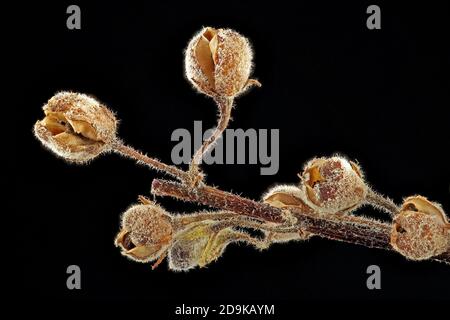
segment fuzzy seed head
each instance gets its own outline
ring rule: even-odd
[[[394,249],[409,259],[414,260],[424,260],[440,254],[446,251],[450,248],[450,226],[444,213],[438,204],[432,203],[425,198],[420,196],[410,197],[405,200],[400,212],[395,218],[391,231],[391,244]]]
[[[235,31],[228,29],[215,29],[210,27],[206,27],[193,37],[189,43],[185,53],[185,69],[186,75],[190,82],[201,92],[207,95],[214,97],[218,96],[232,98],[245,90],[248,83],[252,67],[252,61],[253,55],[251,47],[247,39]]]
[[[302,191],[302,198],[306,204],[320,213],[328,214],[332,214],[340,212],[348,212],[355,209],[362,204],[367,194],[368,188],[364,181],[359,167],[354,163],[349,161],[342,157],[335,156],[328,158],[315,158],[307,163],[301,176],[300,190]]]
[[[54,96],[44,105],[43,110],[45,114],[45,118],[41,121],[37,121],[34,127],[34,134],[41,142],[46,147],[57,155],[71,162],[83,163],[92,159],[104,152],[109,150],[111,143],[116,139],[117,121],[114,115],[110,110],[93,98],[83,94],[68,92],[60,92]]]
[[[173,231],[172,222],[172,217],[162,208],[155,204],[141,204],[133,206],[126,211],[122,218],[122,229],[116,239],[116,245],[121,247],[123,254],[135,260],[144,262],[156,259],[163,250],[171,243]]]

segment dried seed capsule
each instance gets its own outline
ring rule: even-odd
[[[306,213],[313,213],[313,210],[305,204],[305,203],[302,199],[303,195],[302,191],[297,186],[285,185],[279,185],[270,189],[263,197],[263,201],[268,204],[275,207],[280,208],[286,208],[292,206],[298,208]]]
[[[315,158],[307,163],[301,176],[300,190],[301,190],[300,196],[305,203],[319,213],[328,214],[347,212],[354,210],[363,203],[368,191],[368,187],[365,183],[360,170],[356,164],[341,157],[334,156],[329,158]]]
[[[146,262],[157,259],[168,247],[171,243],[173,234],[172,217],[162,208],[155,204],[139,204],[131,207],[125,212],[122,218],[122,229],[119,233],[115,241],[116,245],[122,249],[122,254],[134,260],[142,262]]]
[[[412,260],[424,260],[440,254],[448,250],[450,246],[450,226],[442,209],[438,204],[428,201],[425,197],[419,196],[414,196],[406,199],[398,215],[395,217],[391,232],[391,244],[394,249],[406,257]]]
[[[59,156],[69,161],[81,163],[85,162],[94,158],[101,153],[109,150],[111,143],[116,139],[117,122],[112,112],[93,98],[83,94],[68,92],[60,92],[51,98],[43,108],[45,115],[44,119],[35,123],[34,130],[35,136],[41,141],[43,145]]]
[[[289,209],[294,208],[300,212],[305,213],[314,214],[314,210],[305,204],[305,203],[302,199],[302,192],[297,186],[285,185],[278,185],[269,190],[263,197],[263,202],[275,207],[282,209],[287,209],[283,212],[287,215],[292,215]],[[298,239],[305,240],[310,238],[313,234],[309,232],[299,229],[297,233],[293,234],[285,235],[287,239],[280,239],[284,237],[280,235],[281,238],[275,242],[285,242],[293,239],[298,240]]]
[[[249,80],[252,66],[252,58],[253,54],[249,43],[247,39],[235,31],[228,29],[216,29],[208,27],[203,29],[193,37],[188,46],[185,53],[185,67],[186,75],[189,80],[199,91],[210,96],[234,97],[246,89],[247,85],[252,84],[260,84],[254,80]]]

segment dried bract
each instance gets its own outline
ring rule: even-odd
[[[169,251],[169,269],[177,271],[185,271],[197,267],[204,267],[218,259],[223,253],[228,244],[239,241],[247,242],[250,238],[246,233],[237,231],[230,227],[222,228],[217,228],[218,222],[212,221],[205,221],[195,224],[186,230],[177,235]]]

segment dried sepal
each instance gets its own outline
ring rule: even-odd
[[[395,250],[411,260],[425,260],[445,252],[450,249],[450,225],[445,214],[439,204],[434,203],[421,196],[415,196],[406,198],[400,211],[396,217],[392,225],[390,243]]]
[[[167,250],[171,243],[173,238],[173,225],[172,216],[168,213],[160,206],[150,202],[148,203],[135,205],[129,208],[122,216],[122,228],[116,238],[115,242],[116,246],[120,247],[122,254],[133,260],[141,262],[148,262],[156,259]]]
[[[218,231],[213,228],[214,221],[203,221],[193,224],[178,234],[168,253],[169,263],[169,268],[178,271],[185,271],[197,267],[197,266],[202,267],[216,259],[221,255],[226,244],[219,245],[222,250],[214,249],[215,255],[213,256],[208,250],[213,244],[218,235],[222,232],[226,232],[226,228]],[[218,247],[216,243],[214,247]]]
[[[201,222],[190,228],[189,230],[177,235],[176,239],[168,252],[169,266],[170,269],[178,271],[186,271],[195,267],[198,266],[202,255],[212,235],[210,229],[211,222]]]
[[[35,136],[41,141],[43,145],[52,151],[57,155],[69,161],[73,162],[82,163],[91,160],[103,152],[108,151],[116,138],[117,122],[114,115],[110,110],[93,98],[83,94],[70,92],[60,92],[54,96],[44,105],[43,109],[45,116],[43,120],[37,121],[34,127]]]
[[[177,234],[168,253],[169,263],[169,269],[176,271],[187,271],[196,267],[202,268],[217,260],[223,254],[225,249],[229,244],[237,242],[246,242],[260,249],[267,248],[268,243],[254,238],[245,232],[236,230],[231,227],[226,223],[217,222],[212,220],[208,220],[192,224],[189,227]]]
[[[251,72],[253,55],[251,47],[247,39],[235,31],[228,29],[218,29],[206,27],[193,37],[189,43],[185,53],[185,69],[187,78],[200,92],[213,97],[224,97],[233,98],[253,85],[261,85],[258,81],[249,78]]]
[[[303,201],[317,212],[321,214],[331,214],[349,212],[354,210],[364,203],[368,190],[360,169],[356,164],[340,156],[334,156],[327,158],[315,158],[308,162],[300,176],[301,180],[299,187],[302,192],[300,194]]]

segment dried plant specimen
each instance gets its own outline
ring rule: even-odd
[[[248,40],[234,30],[226,29],[216,29],[208,27],[203,29],[196,35],[191,40],[186,50],[185,59],[185,64],[186,76],[199,91],[214,98],[219,97],[233,98],[240,94],[250,86],[259,82],[249,78],[252,66],[253,53]]]
[[[204,155],[214,144],[228,125],[235,98],[252,86],[261,86],[257,80],[251,79],[253,53],[248,39],[231,29],[216,29],[208,27],[203,29],[192,38],[185,53],[185,69],[187,78],[197,90],[212,98],[217,105],[219,116],[217,126],[213,133],[194,154],[188,172],[147,156],[124,144],[117,136],[117,120],[112,112],[96,100],[83,94],[68,92],[61,92],[52,97],[43,108],[45,118],[35,124],[34,130],[36,137],[51,151],[70,162],[86,163],[105,152],[115,152],[169,175],[179,181],[154,179],[152,183],[152,194],[156,196],[167,196],[208,206],[219,210],[177,214],[168,212],[159,205],[142,196],[138,197],[141,203],[132,206],[123,214],[121,228],[115,240],[123,255],[135,261],[147,263],[152,262],[155,269],[167,256],[170,269],[177,271],[207,266],[221,256],[228,245],[238,242],[242,242],[261,250],[269,248],[273,243],[304,240],[316,236],[377,248],[396,251],[408,259],[415,260],[433,259],[450,264],[450,228],[446,215],[440,206],[420,196],[408,197],[400,208],[389,199],[375,192],[367,183],[359,165],[339,155],[312,159],[308,161],[299,175],[300,181],[295,185],[279,185],[266,192],[261,201],[254,201],[207,185],[199,165]],[[385,223],[362,216],[352,214],[365,204],[389,213],[392,219],[392,223]],[[246,229],[258,230],[261,236],[255,236]]]
[[[44,145],[59,156],[69,161],[81,163],[85,162],[94,158],[103,152],[108,151],[116,136],[117,121],[111,111],[94,99],[86,95],[82,94],[67,92],[61,92],[52,97],[43,108],[45,114],[45,118],[35,124],[34,131],[36,135]]]
[[[450,245],[450,239],[449,235],[450,225],[440,205],[429,201],[425,197],[419,196],[415,196],[406,198],[400,211],[394,220],[391,233],[391,243],[394,248],[408,258],[414,260],[425,260],[437,255],[441,254],[447,251]]]

